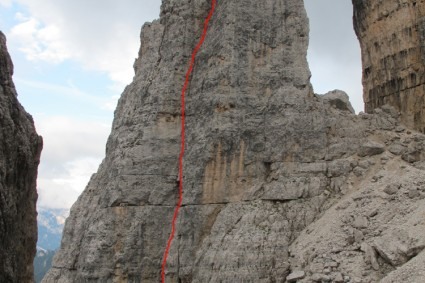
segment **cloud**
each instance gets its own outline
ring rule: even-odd
[[[123,0],[118,3],[114,0],[93,1],[79,0],[68,1],[46,0],[14,0],[28,9],[29,15],[26,19],[13,28],[12,32],[13,38],[17,40],[22,50],[30,60],[42,60],[54,63],[60,63],[67,59],[74,59],[88,69],[107,73],[111,80],[123,86],[131,82],[134,73],[132,67],[133,63],[138,51],[140,29],[144,22],[158,17],[160,0]]]
[[[340,89],[346,92],[350,97],[350,101],[356,112],[363,111],[362,87],[360,81],[360,77],[358,72],[361,72],[361,62],[350,65],[344,65],[332,58],[310,55],[309,62],[310,68],[312,71],[312,79],[311,77],[312,84],[316,93],[323,94],[331,90]]]
[[[363,111],[363,106],[361,76],[362,75],[361,56],[359,44],[354,32],[352,21],[352,6],[351,1],[318,0],[305,0],[305,5],[310,21],[310,43],[308,53],[308,59],[312,75],[312,83],[316,92],[323,93],[338,88],[347,92],[354,107],[356,112]]]
[[[102,105],[102,109],[108,110],[110,111],[114,111],[116,109],[118,101],[120,97],[119,95],[115,95],[115,96],[110,97],[108,101],[107,101]]]
[[[6,7],[10,7],[12,5],[12,1],[14,0],[0,0],[0,6]]]
[[[110,131],[110,126],[103,123],[86,121],[64,116],[40,116],[35,118],[37,130],[43,137],[44,141],[44,148],[42,154],[38,180],[39,206],[54,208],[69,208],[76,200],[86,186],[91,175],[96,172],[99,165],[104,156],[105,142]]]
[[[9,7],[12,5],[12,0],[0,0],[0,6]]]
[[[47,178],[41,176],[38,180],[38,195],[39,193],[38,205],[47,208],[67,208],[71,207],[86,186],[92,174],[96,172],[100,162],[100,160],[96,158],[81,158],[83,159],[78,159],[65,163],[62,170],[56,177],[52,176]],[[43,171],[41,167],[39,171]]]
[[[139,35],[141,27],[146,21],[150,21],[158,17],[159,13],[160,0],[125,0],[118,2],[114,0],[91,1],[81,0],[66,1],[50,0],[0,0],[0,5],[10,7],[13,1],[17,6],[9,12],[19,10],[14,16],[15,21],[8,33],[9,46],[19,50],[30,63],[24,61],[32,70],[37,66],[41,66],[40,71],[36,77],[30,71],[14,79],[17,87],[28,92],[20,98],[27,97],[29,104],[29,110],[34,116],[38,132],[44,137],[44,146],[38,177],[39,207],[62,208],[70,208],[87,184],[90,177],[96,171],[104,155],[106,139],[110,131],[110,118],[106,119],[107,124],[97,122],[96,115],[105,115],[99,110],[107,110],[112,115],[121,91],[132,80],[134,60],[137,56],[140,43]],[[93,71],[107,75],[110,81],[103,81],[103,86],[97,86],[99,76],[89,85],[88,80],[76,85],[71,81],[54,82],[55,74],[50,71],[66,74],[69,60],[88,72]],[[92,107],[95,118],[79,112],[72,114],[69,108],[78,109],[78,105],[85,109]],[[36,101],[49,101],[44,110],[31,111],[31,105],[40,104]],[[52,112],[56,113],[65,112],[72,116],[52,116]],[[71,103],[61,110],[61,101]],[[69,69],[69,77],[79,77],[71,74],[74,69]],[[51,111],[52,107],[58,107],[57,111]],[[51,67],[45,67],[46,61]]]
[[[52,63],[60,63],[71,57],[70,53],[60,39],[60,31],[58,27],[54,25],[51,25],[43,27],[41,23],[37,19],[32,17],[28,18],[19,13],[15,17],[22,22],[13,27],[10,33],[11,40],[17,41],[21,47],[18,49],[25,54],[28,60],[32,61],[36,61],[40,60]]]
[[[85,91],[75,84],[70,80],[65,84],[58,84],[40,81],[28,80],[17,78],[16,77],[15,82],[22,86],[30,88],[33,90],[39,90],[41,94],[39,95],[48,96],[52,96],[52,99],[68,98],[78,102],[80,104],[89,104],[97,108],[110,111],[114,111],[118,100],[120,95],[104,96],[94,95]]]

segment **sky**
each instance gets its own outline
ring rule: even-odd
[[[36,0],[0,0],[0,28],[7,36],[8,48],[15,66],[14,80],[20,102],[34,118],[38,133],[43,136],[44,144],[39,171],[38,186],[38,206],[45,208],[70,208],[84,189],[91,175],[95,173],[105,154],[106,139],[109,135],[116,103],[125,86],[131,83],[134,75],[133,66],[140,44],[140,30],[143,23],[158,18],[161,0]],[[356,112],[363,111],[360,49],[352,27],[352,11],[351,0],[304,0],[310,21],[310,43],[308,58],[312,75],[312,83],[316,93],[323,94],[334,89],[340,89],[347,92]]]

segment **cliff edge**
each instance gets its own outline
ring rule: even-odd
[[[374,0],[353,0],[354,16],[354,28],[359,39],[362,53],[365,112],[371,112],[376,108],[386,104],[392,105],[400,112],[402,122],[409,127],[425,133],[425,1],[405,0],[401,1],[391,0],[384,1]]]
[[[37,192],[36,187],[37,170],[40,159],[40,155],[42,148],[42,138],[37,135],[32,118],[24,109],[17,100],[17,94],[12,80],[13,70],[13,65],[7,50],[5,36],[0,31],[0,246],[0,282],[33,282],[33,261],[36,251],[37,234],[36,209]]]

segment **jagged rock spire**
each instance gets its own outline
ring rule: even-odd
[[[37,238],[36,205],[37,196],[36,185],[37,172],[42,146],[42,138],[37,135],[32,118],[24,109],[17,100],[17,93],[12,79],[13,71],[13,65],[7,49],[5,36],[0,30],[0,282],[33,282],[33,259],[35,255]]]

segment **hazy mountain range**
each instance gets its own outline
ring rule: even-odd
[[[35,282],[39,283],[51,266],[53,257],[57,249],[59,248],[65,220],[69,213],[69,210],[65,209],[60,209],[40,208],[39,206],[37,219],[38,227],[38,232],[37,253],[34,262],[34,266]]]

